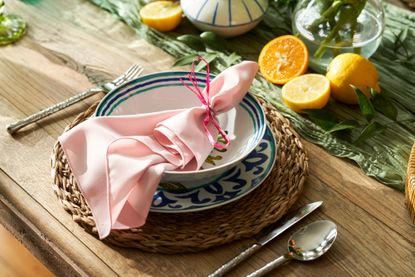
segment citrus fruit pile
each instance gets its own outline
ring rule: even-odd
[[[282,89],[282,98],[284,103],[290,108],[295,111],[300,111],[306,109],[319,109],[324,107],[328,102],[331,94],[338,101],[348,104],[357,104],[358,100],[357,96],[351,85],[353,85],[358,88],[368,97],[370,97],[369,88],[373,88],[375,91],[380,92],[380,88],[378,84],[378,74],[374,65],[367,59],[357,54],[351,53],[340,54],[331,61],[326,76],[319,74],[308,74],[302,75],[307,71],[308,63],[308,51],[306,45],[297,37],[290,35],[285,35],[272,40],[263,47],[259,56],[258,62],[261,72],[265,79],[275,84],[284,85]]]
[[[156,1],[148,4],[143,7],[140,11],[140,16],[143,23],[161,32],[165,32],[170,31],[176,28],[181,22],[183,13],[179,2],[165,1]]]

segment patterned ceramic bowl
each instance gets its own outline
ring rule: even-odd
[[[230,146],[224,150],[214,149],[200,169],[196,171],[166,171],[162,179],[163,183],[174,184],[178,183],[188,188],[207,183],[219,178],[256,148],[263,137],[266,129],[265,115],[260,105],[255,98],[248,93],[238,106],[218,116],[219,124],[227,133],[231,141]],[[98,106],[94,116],[123,115],[154,112],[172,109],[188,108],[201,105],[199,99],[182,84],[180,79],[187,80],[187,72],[161,72],[140,77],[125,84],[107,94]],[[206,73],[196,73],[200,87],[204,87],[206,80]]]
[[[212,31],[222,36],[229,37],[242,34],[254,28],[261,20],[268,7],[268,0],[181,0],[181,5],[184,13],[191,22],[199,29],[205,31]]]

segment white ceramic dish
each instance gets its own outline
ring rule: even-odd
[[[178,186],[177,187],[162,184],[157,190],[153,197],[151,212],[170,213],[195,212],[212,208],[227,204],[241,198],[251,192],[263,183],[271,171],[275,163],[276,155],[276,141],[271,131],[268,127],[261,142],[252,152],[233,168],[223,174],[219,179],[201,186],[189,189]]]
[[[185,0],[181,0],[181,5],[184,13],[189,20],[199,29],[205,31],[212,31],[222,36],[227,37],[236,36],[247,32],[255,27],[261,20],[268,7],[268,0]]]
[[[259,143],[263,137],[266,129],[265,115],[260,105],[255,98],[248,94],[239,105],[226,113],[219,115],[218,119],[221,126],[228,134],[231,143],[224,153],[214,149],[199,171],[166,171],[162,179],[162,183],[179,183],[189,188],[212,182],[225,172],[234,166],[251,152]],[[201,105],[197,97],[182,84],[180,79],[187,80],[187,72],[162,72],[143,76],[129,82],[107,94],[100,103],[95,113],[96,116],[123,115],[145,113],[173,109],[188,108]],[[205,74],[197,73],[199,85],[203,87],[205,83]]]

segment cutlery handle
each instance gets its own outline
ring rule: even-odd
[[[247,277],[257,277],[262,276],[267,273],[268,273],[276,268],[290,260],[292,258],[288,255],[283,255],[278,258],[267,264],[263,267],[256,271],[246,276]]]
[[[224,275],[225,274],[237,265],[246,259],[251,256],[256,252],[263,246],[257,243],[256,243],[251,246],[229,261],[223,265],[214,272],[209,275],[208,277],[219,277]]]
[[[93,88],[85,91],[79,94],[73,96],[61,102],[40,111],[23,119],[11,124],[7,126],[7,133],[12,134],[18,130],[32,123],[39,121],[39,120],[59,111],[91,96],[104,90],[98,86],[97,88]]]

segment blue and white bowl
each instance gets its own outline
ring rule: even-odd
[[[222,36],[229,37],[240,35],[254,28],[261,20],[268,7],[268,0],[181,0],[181,5],[184,13],[191,22],[199,29],[203,31],[212,31]]]
[[[248,93],[238,106],[218,116],[219,125],[228,133],[231,143],[226,151],[214,149],[199,171],[166,171],[162,179],[162,183],[177,184],[189,188],[212,182],[234,166],[255,149],[262,139],[266,129],[265,115],[261,106],[255,98]],[[161,72],[140,77],[129,82],[112,91],[105,96],[96,109],[95,116],[109,116],[137,114],[201,106],[200,100],[182,84],[180,80],[188,80],[188,72]],[[205,87],[206,73],[196,73],[200,87]]]

